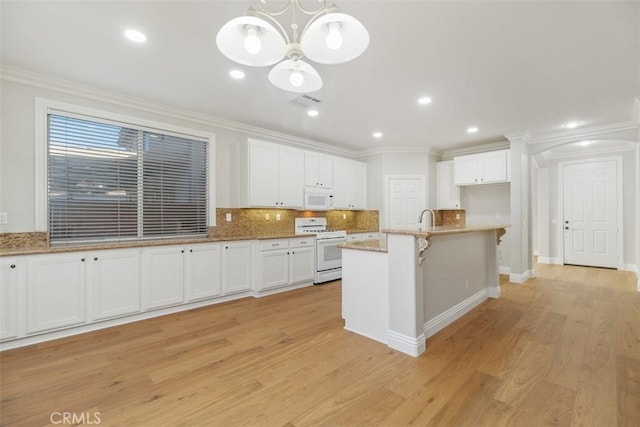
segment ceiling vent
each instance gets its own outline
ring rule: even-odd
[[[289,102],[304,108],[309,108],[315,106],[321,102],[319,99],[313,97],[306,94],[299,96],[290,100]]]

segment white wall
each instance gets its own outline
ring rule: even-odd
[[[482,185],[461,187],[460,195],[461,199],[461,206],[465,210],[466,222],[470,224],[511,224],[510,213],[510,183],[500,183],[496,184]],[[499,265],[503,274],[509,273],[510,269],[510,261],[507,255],[511,242],[512,227],[509,227],[498,248]]]

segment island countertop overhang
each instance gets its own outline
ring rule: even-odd
[[[481,231],[499,230],[507,228],[511,226],[510,224],[467,224],[465,225],[439,226],[432,227],[416,228],[381,229],[383,233],[389,234],[412,235],[417,237],[428,238],[433,236],[465,233]]]

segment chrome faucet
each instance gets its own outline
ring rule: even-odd
[[[429,212],[431,215],[431,228],[435,228],[435,214],[433,210],[431,209],[424,209],[420,214],[417,220],[418,224],[421,224],[422,222],[423,217],[426,212]]]

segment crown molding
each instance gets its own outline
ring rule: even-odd
[[[171,118],[241,133],[260,139],[267,139],[273,142],[280,142],[300,148],[355,158],[361,154],[357,151],[351,150],[320,142],[234,121],[175,107],[141,98],[121,94],[64,79],[54,77],[0,63],[0,80],[4,80],[41,88],[80,97],[108,103],[114,105],[141,110],[150,113],[163,115]]]
[[[441,153],[435,150],[430,147],[424,147],[406,146],[402,147],[382,146],[360,151],[356,155],[357,158],[361,158],[370,156],[374,155],[389,154],[429,154],[439,156]]]
[[[499,141],[496,142],[474,146],[470,147],[447,150],[444,151],[440,154],[442,158],[450,158],[463,155],[476,154],[484,152],[506,149],[510,148],[510,141]]]
[[[535,135],[530,139],[529,143],[531,144],[558,143],[556,144],[592,139],[601,139],[607,135],[629,130],[638,129],[639,124],[634,119],[629,121],[610,123],[602,125],[585,128],[547,133],[543,134]]]

